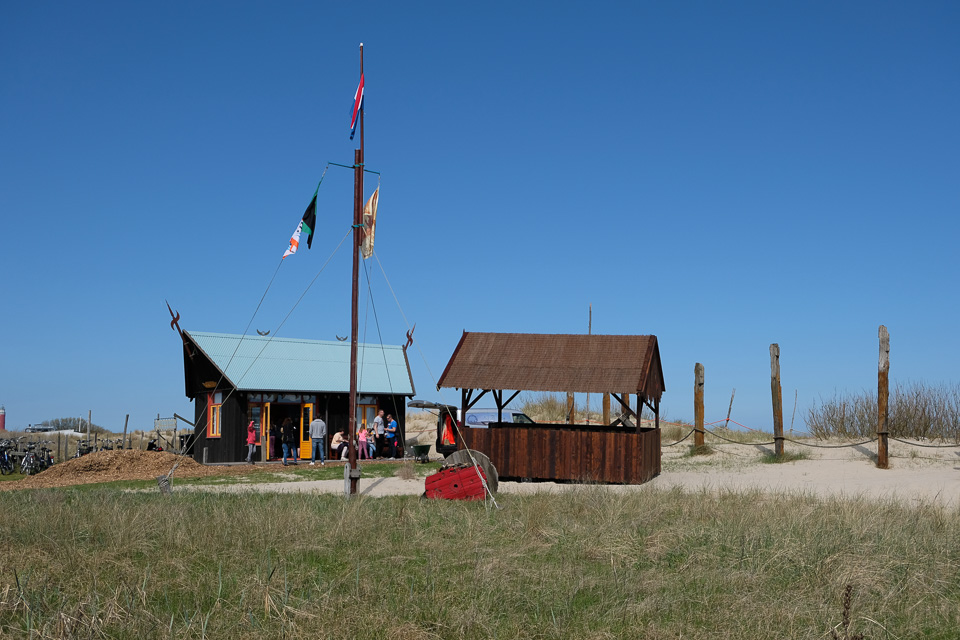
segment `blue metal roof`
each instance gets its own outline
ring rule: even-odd
[[[210,360],[238,390],[251,391],[255,390],[328,393],[349,393],[350,343],[274,337],[238,335],[184,331]],[[403,347],[394,345],[360,344],[358,348],[358,394],[400,394],[412,396],[414,391]]]

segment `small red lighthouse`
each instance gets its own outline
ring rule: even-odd
[[[6,430],[5,429],[5,408],[2,406],[0,406],[0,431]]]

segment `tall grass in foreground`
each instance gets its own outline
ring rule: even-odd
[[[716,639],[824,638],[842,623],[844,591],[851,584],[850,633],[863,632],[867,638],[955,638],[960,621],[960,513],[929,506],[910,509],[895,505],[765,496],[757,493],[712,495],[646,490],[623,494],[588,486],[567,495],[500,495],[501,511],[475,503],[418,500],[410,497],[346,500],[338,496],[173,494],[57,490],[16,492],[3,495],[5,522],[0,534],[5,561],[0,576],[0,638],[204,638],[665,638]]]
[[[888,406],[888,423],[890,434],[895,437],[908,437],[946,440],[960,443],[960,385],[949,386],[945,385],[933,386],[921,383],[897,384],[891,390]],[[814,405],[808,410],[807,427],[812,435],[821,438],[833,437],[852,438],[872,437],[876,433],[878,419],[877,396],[876,391],[864,391],[848,396],[837,396]]]

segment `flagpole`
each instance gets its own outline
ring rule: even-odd
[[[357,427],[357,386],[358,332],[359,265],[362,218],[363,180],[364,144],[363,107],[361,101],[360,118],[360,148],[355,150],[355,185],[353,227],[354,234],[353,245],[351,323],[350,393],[349,398],[349,431],[348,456],[350,495],[358,494],[359,474],[356,445]],[[360,43],[360,58],[361,78],[363,78],[363,44]]]

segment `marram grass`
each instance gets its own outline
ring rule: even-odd
[[[932,506],[908,507],[867,502],[775,497],[758,493],[691,494],[650,490],[620,495],[592,485],[564,495],[500,495],[500,511],[477,503],[421,500],[411,497],[345,499],[341,496],[219,494],[56,490],[8,492],[2,495],[5,515],[0,540],[5,559],[0,578],[0,637],[9,638],[472,638],[744,638],[824,638],[841,629],[844,592],[850,584],[849,631],[870,638],[956,638],[960,622],[960,513]]]

